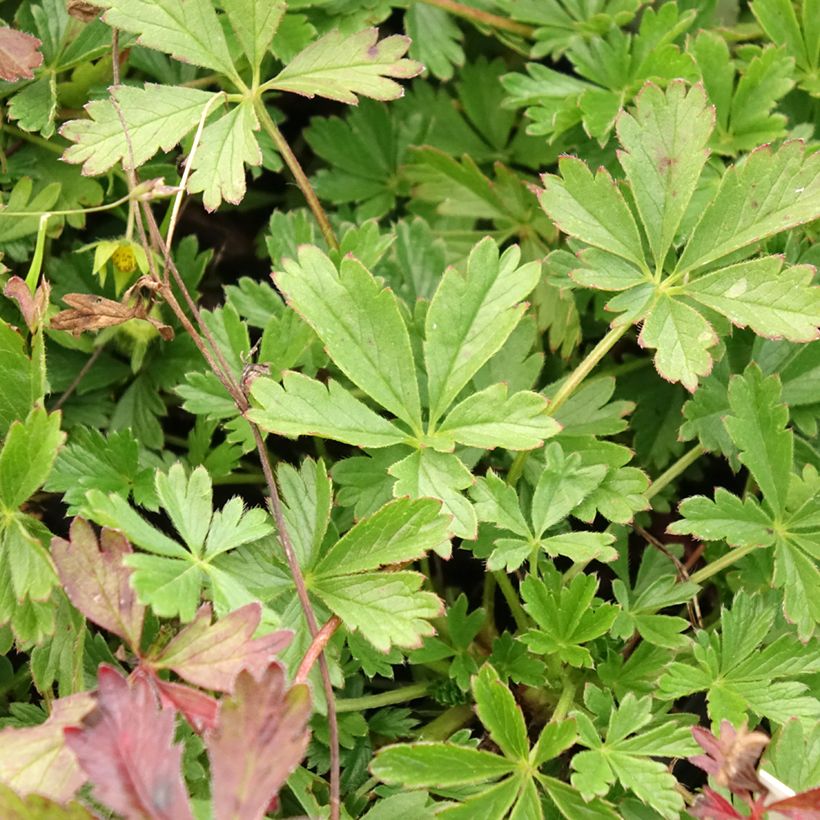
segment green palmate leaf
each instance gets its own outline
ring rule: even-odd
[[[783,258],[778,256],[755,259],[717,270],[693,280],[686,287],[685,291],[688,296],[706,306],[723,314],[739,327],[748,326],[758,334],[770,338],[783,338],[796,342],[807,342],[818,338],[820,319],[820,288],[812,285],[815,270],[810,266],[792,266],[783,270]]]
[[[251,102],[245,101],[203,130],[200,144],[192,165],[193,171],[190,177],[188,187],[191,193],[203,192],[203,203],[207,211],[214,211],[223,200],[237,205],[244,197],[246,190],[244,165],[257,166],[262,163],[262,154],[254,134],[260,127]]]
[[[423,67],[413,60],[402,59],[410,44],[409,39],[395,34],[379,42],[377,29],[373,28],[349,35],[334,30],[310,45],[294,57],[280,73],[265,85],[270,88],[296,93],[309,97],[320,96],[350,104],[357,104],[357,94],[379,100],[393,100],[403,95],[403,88],[391,78],[408,79],[419,74]]]
[[[777,516],[785,511],[793,458],[793,440],[791,432],[785,429],[788,421],[788,410],[780,401],[780,382],[775,376],[764,378],[758,366],[752,363],[742,375],[734,377],[729,385],[729,401],[732,413],[724,421],[734,442],[740,451],[740,460],[750,470],[763,494],[764,500]]]
[[[617,122],[617,134],[624,151],[619,154],[619,160],[632,187],[636,203],[657,268],[661,268],[691,199],[708,155],[706,145],[713,129],[714,113],[707,106],[706,95],[701,87],[694,87],[687,92],[685,82],[679,81],[671,84],[665,93],[655,85],[646,85],[638,97],[634,115],[624,113]]]
[[[100,5],[107,7],[104,20],[113,27],[139,35],[138,40],[142,45],[170,54],[179,60],[215,70],[233,78],[237,78],[225,36],[211,0],[185,0],[184,4],[172,0],[104,0]]]
[[[32,177],[23,176],[15,184],[11,192],[7,197],[3,207],[0,211],[0,243],[7,243],[17,239],[37,233],[40,228],[40,219],[42,213],[53,208],[60,198],[62,186],[58,181],[49,184],[35,192]],[[32,212],[32,217],[14,217],[4,216],[3,210],[15,212]]]
[[[529,575],[521,585],[521,595],[524,601],[524,608],[533,618],[540,628],[526,633],[521,640],[536,654],[556,655],[565,663],[579,667],[592,667],[592,654],[582,645],[606,633],[617,615],[617,608],[608,604],[592,605],[598,582],[593,575],[577,574],[570,584],[562,588],[560,576],[556,571],[548,574],[543,582]]]
[[[469,396],[450,411],[436,432],[433,441],[434,446],[440,441],[450,450],[454,442],[484,449],[499,447],[514,450],[532,449],[541,445],[545,439],[555,435],[560,429],[560,425],[547,414],[547,400],[539,394],[526,391],[517,392],[508,397],[506,384],[496,384]]]
[[[14,513],[48,478],[60,447],[66,436],[60,429],[61,417],[59,413],[48,415],[44,409],[38,408],[31,411],[25,421],[18,421],[12,424],[0,450],[0,507],[7,513]]]
[[[128,168],[132,167],[132,150],[134,168],[144,164],[160,149],[168,151],[183,139],[198,123],[207,109],[219,95],[194,89],[146,84],[144,88],[121,86],[112,90],[113,97],[119,105],[130,139],[130,150],[119,114],[109,99],[90,102],[87,107],[89,118],[69,121],[61,129],[60,134],[75,144],[66,149],[63,157],[67,162],[83,164],[83,172],[88,175],[102,174],[121,161]]]
[[[737,726],[748,720],[750,714],[766,717],[780,724],[796,717],[807,726],[815,725],[820,715],[818,701],[809,694],[807,686],[794,678],[813,673],[818,667],[818,652],[806,648],[790,635],[782,635],[767,643],[777,612],[776,601],[770,596],[753,596],[740,592],[735,598],[731,609],[723,608],[721,612],[721,634],[700,632],[693,650],[693,663],[675,662],[670,665],[660,680],[659,697],[671,699],[705,691],[709,715],[715,725],[725,718]]]
[[[506,530],[529,539],[532,535],[529,525],[520,508],[517,491],[490,469],[485,476],[477,479],[475,485],[470,489],[470,494],[474,502],[477,515],[481,521],[491,522]]]
[[[385,652],[395,645],[409,648],[420,646],[422,637],[433,634],[435,630],[428,620],[440,614],[442,606],[437,596],[431,593],[419,591],[425,579],[421,574],[405,571],[389,573],[364,573],[356,575],[324,576],[315,580],[311,586],[313,593],[341,618],[347,629],[358,631],[380,651]]]
[[[57,108],[56,78],[53,73],[45,73],[14,96],[9,104],[8,113],[9,118],[17,121],[20,128],[26,131],[39,131],[46,139],[54,134],[54,120]]]
[[[376,401],[420,433],[421,413],[418,387],[408,331],[400,312],[396,298],[391,291],[382,288],[374,278],[355,258],[344,258],[338,270],[328,257],[315,247],[301,247],[297,260],[286,260],[282,271],[274,276],[289,303],[313,328],[324,343],[332,359],[349,378]]]
[[[616,184],[608,172],[602,169],[594,177],[584,162],[574,157],[564,157],[559,162],[560,176],[550,175],[543,176],[544,189],[540,196],[540,202],[545,211],[561,230],[587,243],[624,259],[644,270],[645,264],[640,235],[634,218]]]
[[[660,375],[671,382],[679,382],[691,392],[696,390],[699,377],[708,375],[712,367],[712,358],[708,351],[718,343],[718,338],[710,324],[698,311],[681,301],[661,294],[644,323],[639,339],[642,346],[657,350],[655,364]]]
[[[288,436],[313,435],[328,438],[363,447],[386,447],[406,441],[409,435],[357,399],[337,382],[330,380],[327,385],[294,372],[285,372],[281,386],[272,379],[263,377],[255,380],[252,389],[252,396],[260,406],[247,412],[247,418],[267,431]]]
[[[473,485],[475,479],[459,458],[452,454],[440,453],[430,449],[423,449],[415,452],[391,466],[387,472],[397,479],[393,491],[396,496],[408,495],[415,498],[430,496],[441,499],[444,504],[444,510],[453,516],[452,533],[462,538],[474,539],[476,535],[477,522],[475,511],[467,499],[459,492]]]
[[[802,142],[787,142],[775,151],[768,146],[757,149],[742,162],[729,168],[723,177],[717,193],[704,212],[682,254],[676,270],[681,273],[702,267],[772,235],[815,219],[820,211],[820,158],[815,153],[807,156]]]
[[[286,3],[282,0],[275,0],[261,4],[253,0],[225,0],[222,4],[235,34],[252,67],[257,70],[266,55],[286,10]]]
[[[448,548],[449,518],[441,512],[441,503],[434,499],[398,499],[381,508],[378,512],[357,524],[323,556],[313,571],[318,577],[371,570],[387,564],[396,564],[417,559],[431,549]]]
[[[570,558],[573,562],[584,563],[594,560],[605,562],[613,561],[617,558],[618,552],[610,546],[615,542],[615,536],[609,533],[581,532],[570,532],[541,539],[540,546],[551,556],[561,555]]]
[[[219,512],[212,511],[212,481],[206,470],[200,466],[188,477],[181,465],[176,464],[166,474],[158,470],[155,481],[157,495],[185,546],[166,535],[139,515],[122,496],[105,494],[96,489],[87,493],[83,513],[96,523],[120,530],[133,544],[150,554],[136,553],[128,556],[123,563],[135,569],[131,582],[142,602],[150,604],[156,614],[165,617],[179,616],[185,622],[192,620],[199,605],[203,583],[209,583],[213,591],[217,610],[221,614],[253,599],[240,582],[218,571],[211,563],[221,554],[269,535],[272,531],[269,515],[259,508],[246,510],[240,498],[231,498]]]
[[[696,750],[688,725],[667,721],[648,729],[641,734],[636,734],[651,721],[652,697],[637,699],[632,692],[625,696],[618,708],[611,711],[603,741],[591,720],[583,713],[576,714],[580,743],[589,749],[574,756],[572,782],[585,798],[606,794],[616,780],[665,818],[676,820],[684,809],[683,799],[676,789],[677,782],[664,763],[652,760],[649,756],[684,756]]]
[[[517,247],[510,248],[500,256],[496,244],[487,237],[473,249],[468,260],[466,275],[451,269],[446,272],[434,296],[426,317],[424,352],[428,376],[428,390],[432,424],[438,420],[462,389],[488,359],[499,350],[521,318],[526,307],[521,303],[536,285],[540,274],[540,264],[531,263],[519,267],[520,253]]]

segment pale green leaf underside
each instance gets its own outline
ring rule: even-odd
[[[211,0],[104,0],[98,4],[107,8],[104,18],[110,26],[138,35],[138,42],[143,45],[169,54],[184,62],[188,62],[226,74],[235,76],[235,71],[224,34]]]
[[[237,205],[244,197],[246,190],[244,165],[257,166],[262,163],[262,155],[254,133],[260,128],[251,102],[245,101],[204,129],[198,149],[192,163],[193,172],[188,180],[188,188],[191,193],[203,192],[203,203],[207,211],[216,210],[223,199]]]
[[[120,106],[130,139],[134,168],[144,164],[159,150],[169,151],[183,139],[199,122],[205,110],[219,94],[179,86],[175,87],[146,84],[144,88],[121,86],[114,89],[111,93]],[[120,117],[110,100],[97,100],[87,104],[88,119],[71,120],[62,127],[60,134],[75,144],[66,149],[63,158],[69,163],[83,164],[83,173],[89,175],[102,174],[121,161],[127,169],[132,167],[131,156]]]
[[[222,0],[222,6],[227,14],[233,30],[253,68],[257,68],[264,58],[286,10],[286,0],[266,0],[262,2],[255,0]]]
[[[406,79],[416,76],[422,69],[420,64],[408,59],[402,59],[410,44],[409,39],[396,34],[378,42],[378,29],[372,28],[350,35],[334,30],[308,46],[293,58],[281,72],[269,82],[268,87],[300,94],[309,97],[320,96],[345,103],[356,104],[360,95],[379,100],[393,100],[403,95],[403,88],[391,78]]]
[[[251,395],[261,406],[247,411],[247,418],[269,432],[293,437],[305,435],[312,435],[335,440],[362,447],[384,447],[404,442],[408,435],[390,421],[380,416],[332,379],[327,385],[296,372],[285,372],[281,386],[271,378],[259,377],[253,384]]]

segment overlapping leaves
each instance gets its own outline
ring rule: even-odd
[[[615,324],[642,322],[640,344],[655,350],[655,365],[662,376],[695,391],[699,378],[709,373],[718,334],[711,318],[714,311],[740,327],[748,326],[758,334],[801,342],[817,339],[820,322],[820,291],[812,285],[812,268],[799,265],[785,266],[780,256],[754,256],[759,243],[770,236],[812,220],[820,214],[820,162],[798,142],[789,142],[776,149],[761,147],[737,165],[729,167],[697,220],[689,212],[708,153],[707,146],[713,130],[713,116],[702,88],[675,81],[666,92],[648,84],[638,98],[634,114],[621,114],[616,129],[623,150],[619,154],[630,196],[626,198],[618,185],[604,169],[593,175],[584,162],[568,156],[559,162],[560,175],[545,175],[541,204],[560,229],[592,247],[579,255],[579,266],[571,275],[580,285],[618,292],[607,307],[619,313]]]
[[[478,244],[469,256],[466,272],[448,268],[435,292],[426,315],[423,358],[426,375],[426,393],[423,400],[410,335],[400,301],[354,258],[343,258],[338,269],[318,248],[301,247],[297,260],[289,260],[274,278],[290,304],[318,334],[337,368],[394,419],[385,418],[333,378],[326,384],[297,373],[286,373],[281,384],[267,378],[256,379],[251,392],[259,407],[251,410],[247,416],[265,430],[289,436],[315,435],[369,448],[396,447],[387,472],[396,479],[393,494],[440,498],[453,518],[453,533],[468,538],[476,536],[476,518],[471,505],[459,492],[474,481],[458,455],[457,446],[531,450],[558,431],[559,425],[547,415],[547,402],[542,396],[528,391],[509,392],[504,384],[495,384],[461,399],[462,392],[479,369],[499,350],[520,321],[525,308],[523,301],[538,281],[539,263],[519,264],[520,253],[515,246],[501,254],[489,237]]]
[[[408,39],[395,35],[378,42],[375,28],[348,35],[333,31],[303,49],[274,77],[260,85],[260,69],[284,13],[284,3],[272,3],[263,11],[245,0],[228,0],[223,5],[226,19],[243,51],[240,62],[233,59],[221,18],[211,0],[191,0],[181,5],[171,0],[106,0],[104,19],[109,25],[138,36],[139,43],[223,75],[242,92],[233,96],[177,86],[146,84],[143,88],[122,86],[111,89],[111,99],[94,101],[87,106],[89,119],[68,121],[60,133],[73,143],[64,154],[65,161],[83,164],[84,174],[102,174],[119,163],[136,169],[159,150],[168,151],[200,124],[204,124],[198,150],[192,161],[189,191],[202,194],[206,209],[215,210],[223,200],[238,204],[246,192],[245,167],[262,164],[262,153],[256,134],[260,129],[259,116],[267,117],[261,95],[264,91],[276,90],[355,103],[359,95],[387,101],[401,95],[402,89],[392,78],[414,77],[421,69],[419,64],[402,57],[409,45]],[[250,66],[252,77],[246,77],[245,62]]]

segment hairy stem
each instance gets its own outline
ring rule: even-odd
[[[573,705],[577,686],[567,674],[562,677],[562,690],[552,715],[550,718],[550,723],[558,723],[564,719]]]
[[[336,249],[340,246],[329,221],[328,217],[302,167],[286,140],[266,109],[263,101],[259,99],[255,104],[255,111],[262,127],[271,138],[292,174],[318,224],[324,238],[329,247]]]
[[[732,549],[724,555],[708,564],[700,570],[690,575],[690,580],[695,583],[701,585],[708,579],[737,562],[742,558],[756,550],[762,548],[758,545],[754,544]]]
[[[442,9],[454,15],[473,22],[526,38],[532,38],[536,30],[531,26],[463,4],[454,0],[421,0],[426,4]]]
[[[692,464],[707,451],[700,444],[696,445],[676,461],[653,482],[646,491],[645,496],[648,500],[652,498],[660,492],[670,483],[683,473]]]
[[[341,713],[348,712],[357,712],[412,701],[425,696],[429,690],[430,682],[420,682],[384,692],[355,698],[339,699],[336,704],[337,712]]]
[[[418,740],[425,741],[444,741],[472,720],[475,716],[472,707],[465,705],[451,707],[442,713],[424,727],[418,734]]]
[[[611,328],[608,332],[564,381],[549,404],[549,413],[553,416],[574,393],[592,371],[629,329],[632,325],[626,324]],[[507,475],[507,483],[514,486],[520,478],[529,455],[531,451],[520,451],[516,456]]]

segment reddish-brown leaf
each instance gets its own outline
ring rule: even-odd
[[[149,662],[156,669],[170,669],[189,682],[205,688],[229,693],[233,691],[234,683],[241,670],[248,669],[256,675],[265,670],[278,653],[289,644],[293,634],[287,631],[277,631],[256,639],[252,637],[261,620],[261,606],[257,603],[251,603],[237,610],[211,625],[211,607],[206,603],[199,609],[194,620],[188,625],[167,645],[159,656]]]
[[[154,683],[162,704],[180,711],[195,731],[199,733],[216,727],[219,705],[216,699],[204,693],[185,685],[155,679]]]
[[[309,739],[308,721],[311,711],[309,690],[305,684],[298,684],[287,690],[283,668],[277,663],[271,663],[258,679],[248,671],[241,672],[237,679],[233,696],[222,701],[217,729],[205,736],[211,765],[214,820],[258,820],[263,817],[270,802],[302,759]]]
[[[721,795],[707,787],[694,804],[688,811],[692,816],[701,820],[742,820],[743,816],[735,810],[733,806]]]
[[[66,747],[63,733],[66,727],[78,725],[95,704],[91,693],[80,693],[53,701],[51,714],[46,722],[40,725],[26,728],[7,728],[0,731],[0,782],[13,788],[15,792],[23,796],[36,794],[61,802],[68,801],[86,780],[71,750]]]
[[[33,79],[33,69],[39,67],[43,61],[43,56],[38,50],[42,42],[32,35],[6,27],[0,27],[0,79],[11,82],[23,79]]]
[[[796,794],[792,797],[777,801],[768,805],[767,809],[792,820],[820,820],[820,787]]]
[[[100,665],[96,706],[79,728],[65,729],[66,741],[94,787],[95,796],[113,810],[127,818],[151,818],[155,820],[189,820],[192,816],[181,773],[182,745],[173,745],[174,725],[174,712],[168,708],[160,711],[150,685],[142,675],[129,682],[111,667]]]
[[[71,525],[69,541],[56,537],[52,539],[51,550],[61,581],[72,604],[90,620],[126,641],[134,652],[138,650],[142,630],[145,608],[138,600],[129,583],[132,570],[124,565],[123,558],[132,552],[131,546],[122,534],[108,529],[102,529],[99,545],[91,524],[80,518],[75,518]]]
[[[3,292],[6,297],[16,302],[27,326],[32,332],[38,327],[46,313],[48,307],[50,294],[50,287],[47,281],[43,279],[33,295],[23,279],[17,276],[13,276],[9,279],[4,288]]]
[[[714,776],[716,782],[736,794],[764,791],[764,787],[758,778],[756,770],[757,761],[769,742],[769,737],[761,732],[751,732],[743,725],[737,730],[725,719],[721,724],[719,737],[700,727],[693,727],[692,732],[695,739],[707,754],[690,757],[690,762]]]

